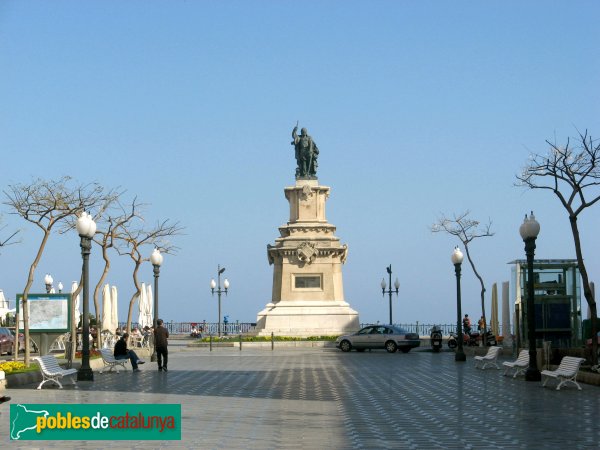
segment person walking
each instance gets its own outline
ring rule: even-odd
[[[163,326],[163,320],[158,318],[157,322],[157,327],[154,331],[155,347],[156,349],[158,368],[159,371],[168,371],[167,365],[168,363],[168,341],[169,333],[167,329]]]

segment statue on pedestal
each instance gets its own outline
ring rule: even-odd
[[[295,157],[297,162],[296,175],[295,173],[296,179],[316,179],[317,161],[319,153],[318,147],[310,135],[308,135],[306,128],[302,128],[300,136],[297,135],[298,123],[297,123],[292,132],[293,141],[291,143],[295,148]]]

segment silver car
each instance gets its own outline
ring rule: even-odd
[[[366,349],[385,349],[392,354],[398,349],[404,353],[408,352],[413,348],[420,346],[420,339],[418,333],[410,333],[403,329],[398,327],[387,325],[372,325],[363,328],[355,333],[338,337],[336,341],[336,347],[341,349],[344,352],[348,352],[354,348],[360,352]]]

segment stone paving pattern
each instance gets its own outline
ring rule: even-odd
[[[423,350],[392,354],[383,351],[343,353],[336,349],[243,349],[189,349],[180,344],[171,346],[169,373],[157,372],[155,363],[147,362],[140,373],[130,372],[95,374],[95,381],[73,386],[67,383],[62,391],[52,386],[37,392],[34,384],[6,391],[15,403],[182,403],[182,441],[90,441],[86,442],[30,441],[19,442],[8,440],[9,412],[7,404],[0,406],[0,447],[5,448],[127,448],[270,449],[566,449],[600,448],[600,387],[584,385],[582,392],[571,386],[557,391],[520,378],[503,377],[500,369],[475,370],[472,357],[465,363],[455,363],[453,353],[444,352],[436,354]]]

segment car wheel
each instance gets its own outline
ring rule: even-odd
[[[385,345],[385,350],[386,348],[387,352],[392,353],[396,352],[397,348],[397,346],[395,342],[393,341],[387,341]]]
[[[340,349],[344,352],[349,352],[352,348],[352,346],[350,342],[346,340],[343,340],[340,344]]]
[[[401,347],[400,349],[402,353],[408,353],[410,351],[410,347]]]

